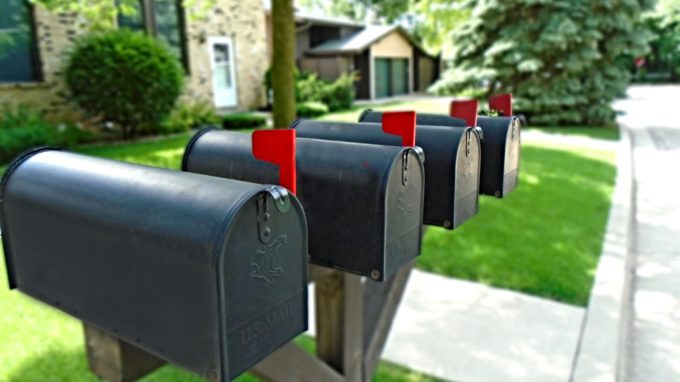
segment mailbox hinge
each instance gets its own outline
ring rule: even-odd
[[[257,202],[257,213],[258,235],[261,242],[266,243],[271,242],[272,234],[272,229],[271,225],[272,217],[272,208],[270,205],[270,197],[276,209],[282,213],[286,213],[290,208],[291,204],[290,195],[285,188],[277,186],[273,186],[265,190],[268,192],[263,192],[258,195]]]
[[[408,164],[409,152],[410,151],[406,150],[402,152],[402,183],[405,187],[407,184],[409,179],[408,176],[408,172],[409,166],[408,168],[409,162]]]
[[[469,158],[471,154],[471,144],[472,144],[471,140],[472,130],[470,129],[469,128],[466,132],[466,157],[468,157]]]

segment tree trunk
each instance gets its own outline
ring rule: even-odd
[[[272,27],[273,43],[272,74],[273,100],[273,123],[275,128],[288,128],[296,117],[295,90],[295,81],[294,77],[295,67],[295,26],[293,0],[272,0]]]

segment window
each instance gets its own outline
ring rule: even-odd
[[[188,63],[185,45],[184,24],[184,18],[183,9],[180,3],[182,0],[140,0],[135,6],[135,11],[133,15],[126,15],[119,11],[118,22],[119,27],[135,30],[145,31],[159,40],[164,42],[183,64],[188,72]]]
[[[11,83],[41,81],[41,77],[33,27],[32,8],[26,0],[0,0],[0,83]]]

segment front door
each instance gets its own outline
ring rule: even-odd
[[[231,38],[227,37],[209,38],[209,44],[212,72],[212,77],[214,101],[216,107],[232,107],[237,106],[237,95],[234,65],[233,43]]]

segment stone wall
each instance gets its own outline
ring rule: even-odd
[[[41,82],[13,84],[0,83],[0,104],[5,105],[25,104],[35,107],[53,117],[60,118],[69,117],[78,118],[77,108],[67,102],[65,87],[61,77],[65,56],[72,45],[75,38],[82,30],[82,24],[76,16],[68,14],[58,14],[52,13],[37,5],[34,12],[37,41],[43,80]]]
[[[208,42],[209,37],[233,37],[236,60],[235,65],[239,109],[250,109],[264,105],[266,100],[263,82],[268,65],[264,8],[261,0],[216,0],[216,6],[204,16],[194,17],[190,9],[186,12],[186,33],[190,72],[187,80],[184,98],[188,100],[203,100],[212,103],[212,78]],[[36,6],[34,13],[39,52],[43,77],[43,82],[16,84],[0,84],[0,105],[26,104],[37,108],[47,113],[53,119],[82,119],[82,115],[76,106],[68,102],[68,95],[61,75],[67,54],[77,36],[84,31],[82,21],[75,15],[51,13],[40,6]]]
[[[188,50],[190,58],[190,75],[186,97],[212,101],[212,75],[208,39],[212,37],[231,37],[234,44],[236,83],[239,109],[255,108],[264,105],[265,101],[264,78],[268,65],[265,18],[264,8],[262,0],[216,0],[216,6],[207,14],[195,20],[190,16],[191,12],[187,12],[187,28]]]

